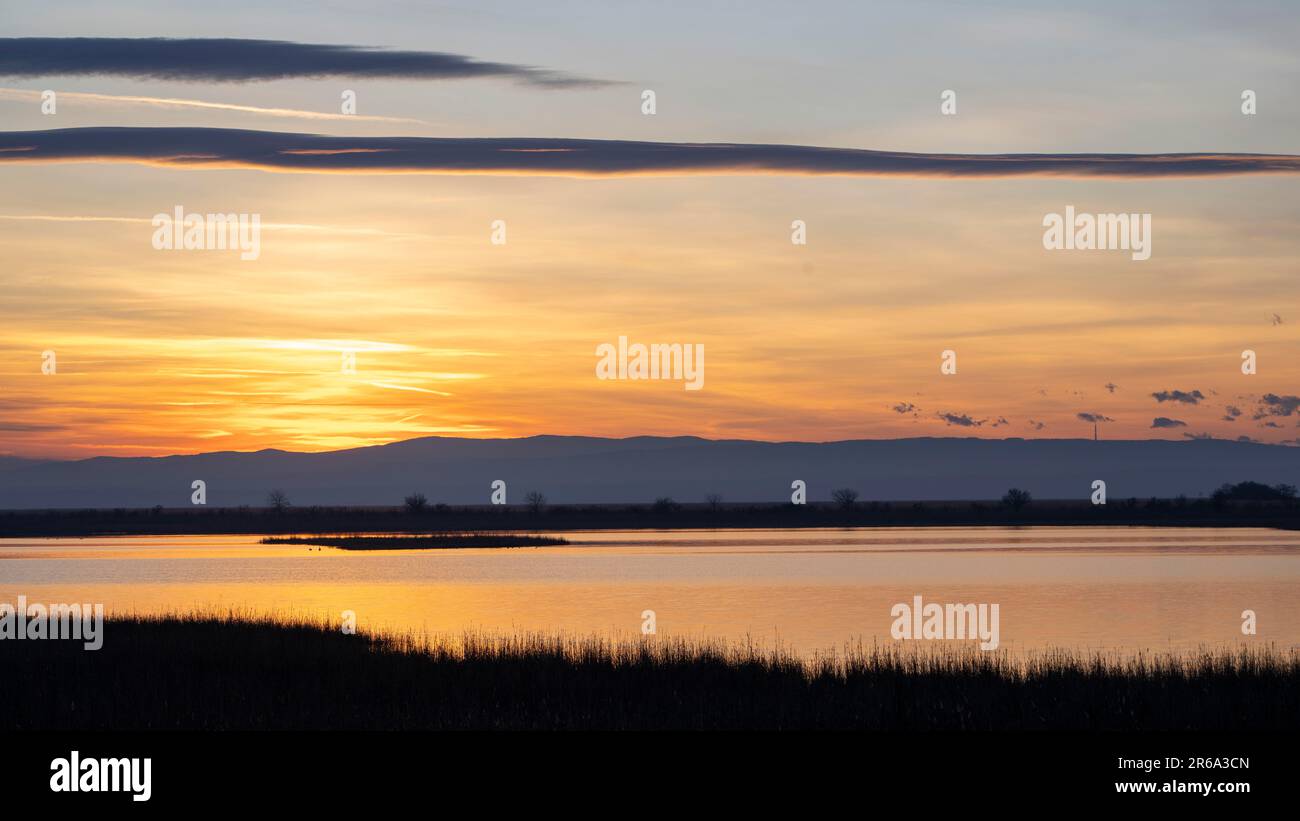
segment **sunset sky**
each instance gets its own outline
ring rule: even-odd
[[[601,176],[507,172],[362,173],[341,165],[299,172],[79,156],[75,162],[35,161],[4,149],[0,170],[0,454],[66,458],[261,449],[328,450],[425,436],[670,435],[788,440],[949,436],[1091,437],[1085,414],[1103,415],[1102,438],[1179,438],[1204,435],[1294,444],[1300,436],[1300,175],[964,176],[953,173],[825,174],[753,168]],[[925,154],[1217,153],[1300,154],[1300,16],[1286,4],[1094,4],[1086,10],[1043,12],[1027,4],[610,4],[559,13],[549,4],[330,3],[305,3],[137,4],[134,11],[78,1],[6,15],[5,37],[225,37],[447,53],[508,67],[482,76],[157,80],[102,71],[36,77],[0,52],[0,134],[85,127],[199,127],[366,137],[487,137],[818,146]],[[705,387],[595,379],[596,347],[624,336],[642,343],[702,343],[707,351]],[[1154,251],[1146,262],[1119,251],[1045,251],[1042,217],[1070,206],[1084,213],[1151,213]],[[151,217],[179,205],[191,212],[261,214],[261,256],[242,262],[234,251],[155,251]],[[807,246],[790,243],[792,220],[807,222]],[[957,92],[957,115],[940,114],[942,90]],[[357,115],[339,114],[343,90],[356,91]],[[57,114],[41,114],[41,90],[58,93]],[[944,349],[957,352],[958,374],[939,373]],[[1242,350],[1258,353],[1258,374],[1241,374]],[[1258,114],[1241,114],[1242,90],[1257,92]],[[490,243],[493,220],[507,221],[507,244]],[[657,113],[641,114],[642,90],[656,91]],[[342,351],[356,351],[356,374],[341,371]],[[41,373],[45,350],[57,353],[57,374]]]

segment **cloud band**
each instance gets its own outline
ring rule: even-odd
[[[0,133],[0,163],[79,162],[132,162],[193,168],[247,168],[292,172],[495,174],[574,176],[621,176],[641,174],[760,174],[941,177],[976,178],[1035,176],[1118,178],[1192,177],[1249,174],[1292,174],[1300,172],[1300,155],[1201,153],[1165,154],[924,154],[810,146],[721,143],[677,143],[553,138],[466,138],[333,136],[265,131],[204,128],[89,127],[85,128]]]
[[[197,82],[241,82],[309,78],[344,77],[363,79],[439,80],[490,77],[507,78],[534,85],[560,87],[607,85],[606,81],[572,76],[531,66],[481,61],[462,55],[437,52],[387,50],[353,45],[308,44],[284,41],[225,38],[0,38],[0,76],[29,77],[60,76],[117,76],[137,79]]]

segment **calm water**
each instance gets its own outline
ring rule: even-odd
[[[215,607],[339,618],[343,610],[355,611],[360,626],[440,633],[471,629],[560,631],[639,635],[643,610],[655,610],[659,635],[724,637],[812,652],[841,648],[847,642],[890,641],[891,606],[920,594],[926,602],[999,603],[1002,646],[1013,651],[1054,646],[1086,650],[1182,650],[1244,642],[1300,646],[1300,533],[1257,529],[1050,528],[889,528],[784,531],[609,531],[562,534],[574,544],[552,548],[363,552],[260,545],[250,536],[0,539],[0,601],[103,602],[109,611],[165,611]],[[1258,613],[1258,636],[1241,635],[1241,613],[1248,608]]]

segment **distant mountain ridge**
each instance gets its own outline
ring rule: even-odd
[[[153,457],[98,457],[74,461],[7,460],[0,467],[0,508],[189,507],[194,479],[206,482],[208,506],[263,505],[271,488],[283,489],[294,505],[400,505],[405,495],[420,491],[433,503],[487,504],[493,480],[506,480],[509,503],[523,503],[525,494],[537,489],[553,503],[646,503],[667,495],[680,502],[700,502],[715,492],[729,502],[788,501],[794,479],[806,481],[809,502],[828,500],[834,488],[853,487],[864,501],[998,499],[1011,486],[1027,489],[1037,498],[1088,498],[1093,480],[1106,480],[1109,499],[1208,495],[1223,482],[1300,483],[1300,448],[1219,440],[1135,440],[924,438],[806,443],[643,436],[620,439],[560,436],[538,436],[516,439],[419,438],[378,446],[318,453],[270,450]]]

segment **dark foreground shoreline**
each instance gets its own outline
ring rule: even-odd
[[[859,502],[848,508],[828,503],[790,504],[746,504],[556,505],[534,510],[523,506],[432,506],[416,512],[400,507],[291,507],[284,509],[203,507],[127,509],[0,510],[0,538],[49,537],[234,534],[287,535],[302,534],[474,532],[681,529],[876,527],[1046,526],[1259,527],[1300,530],[1300,501],[1218,501],[1207,499],[1116,499],[1105,505],[1092,505],[1086,500],[1036,500],[1018,509],[995,501]]]
[[[992,731],[1020,730],[1147,731],[1157,730],[1296,731],[1300,722],[1300,653],[1264,650],[1209,653],[1187,660],[1153,655],[1128,660],[1049,653],[1023,666],[996,654],[961,652],[902,653],[892,648],[864,648],[812,665],[787,655],[652,637],[622,644],[542,635],[467,636],[464,650],[397,637],[346,635],[333,626],[304,622],[282,623],[228,616],[114,618],[105,623],[103,649],[87,653],[78,641],[0,640],[0,671],[9,688],[0,705],[0,730],[80,730],[817,729]]]

